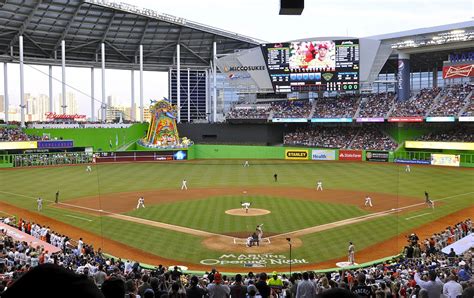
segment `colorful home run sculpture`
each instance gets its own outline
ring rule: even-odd
[[[167,100],[160,100],[151,103],[150,112],[151,116],[150,125],[148,129],[146,137],[140,141],[140,145],[151,148],[170,149],[177,148],[186,148],[192,145],[192,141],[185,137],[180,140],[176,123],[176,107],[171,105]]]

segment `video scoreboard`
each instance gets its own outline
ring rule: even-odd
[[[304,41],[285,43],[262,44],[261,48],[275,93],[287,93],[297,91],[305,92],[314,91],[353,91],[359,89],[359,39],[349,39],[347,40]]]

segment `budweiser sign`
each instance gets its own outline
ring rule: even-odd
[[[445,66],[443,68],[443,79],[461,78],[466,77],[474,77],[474,64],[461,64],[463,65],[459,65]]]
[[[57,114],[53,112],[49,112],[45,113],[47,119],[53,120],[60,119],[67,119],[71,120],[78,119],[85,119],[86,117],[86,115],[72,114],[73,115],[63,114]]]

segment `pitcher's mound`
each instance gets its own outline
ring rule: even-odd
[[[252,208],[248,209],[248,211],[246,214],[246,210],[242,208],[237,208],[239,209],[234,209],[226,210],[225,213],[230,215],[241,216],[256,216],[265,215],[271,213],[271,211],[263,209]]]

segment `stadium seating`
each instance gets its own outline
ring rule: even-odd
[[[381,93],[379,94],[373,94],[369,95],[365,101],[361,101],[359,114],[358,117],[363,118],[367,117],[368,118],[379,118],[386,117],[390,109],[394,102],[395,98],[395,93]]]
[[[315,109],[314,113],[313,118],[353,118],[358,107],[360,97],[356,96],[346,95],[347,96],[317,99],[315,102]]]
[[[454,224],[426,239],[419,239],[416,234],[409,235],[402,254],[394,259],[358,269],[348,269],[317,274],[313,272],[294,273],[290,276],[273,272],[272,279],[282,286],[277,287],[269,286],[272,282],[266,281],[267,273],[255,274],[251,272],[243,276],[239,275],[223,276],[215,269],[198,276],[181,272],[178,267],[166,268],[161,265],[152,269],[144,269],[136,262],[107,257],[99,250],[94,250],[93,246],[82,242],[82,238],[75,241],[66,235],[57,234],[48,227],[21,219],[16,224],[13,218],[2,218],[2,222],[16,227],[24,232],[61,248],[60,252],[52,254],[40,247],[32,247],[28,243],[15,240],[2,231],[0,237],[3,249],[0,265],[1,274],[0,295],[9,297],[9,290],[3,291],[8,288],[25,293],[38,293],[39,289],[18,289],[14,283],[22,284],[22,277],[27,278],[36,267],[40,270],[49,264],[57,264],[89,281],[100,289],[106,297],[124,297],[124,293],[149,297],[162,297],[166,295],[172,297],[207,297],[208,292],[211,296],[217,283],[228,289],[231,297],[242,297],[238,294],[254,291],[258,294],[283,292],[287,298],[298,291],[298,285],[305,280],[311,281],[312,296],[322,297],[326,294],[335,292],[334,297],[356,293],[362,286],[374,297],[416,297],[429,286],[421,280],[421,274],[435,273],[441,285],[439,289],[441,295],[443,283],[458,284],[457,289],[464,297],[471,297],[474,290],[474,284],[471,279],[471,255],[468,251],[463,255],[457,255],[453,251],[447,255],[441,252],[444,247],[472,233],[472,221],[468,219]],[[50,290],[52,297],[60,297],[57,291],[67,291],[69,286],[59,285]],[[48,279],[48,274],[37,278]],[[49,275],[55,271],[47,270]],[[116,296],[109,296],[112,291]],[[444,287],[447,294],[449,290]]]
[[[412,116],[419,116],[424,117],[428,112],[434,103],[435,100],[440,93],[442,88],[436,88],[426,89],[422,89],[417,95],[413,97],[408,100],[401,102],[396,102],[393,110],[390,115],[391,117]]]
[[[469,100],[468,96],[472,90],[472,86],[465,84],[463,85],[459,84],[448,87],[443,91],[443,95],[439,103],[435,105],[429,116],[458,116],[465,104],[466,100]]]
[[[19,127],[0,127],[0,142],[13,141],[28,141],[37,140],[41,139],[41,137],[33,136],[29,136],[24,133]]]
[[[284,137],[284,144],[287,145],[326,148],[330,148],[349,149],[347,148],[358,149],[385,150],[393,150],[398,146],[397,143],[374,127],[365,127],[361,128],[351,127],[314,127],[316,128],[300,129],[295,132],[286,134]]]
[[[431,132],[418,138],[418,140],[429,141],[452,142],[474,142],[474,127],[472,126],[457,125],[457,126],[448,130],[439,131]]]

